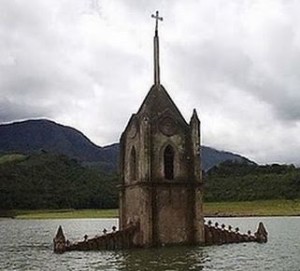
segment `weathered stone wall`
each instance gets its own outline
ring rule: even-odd
[[[194,213],[193,221],[194,225],[194,243],[199,244],[204,244],[205,240],[204,223],[203,204],[203,189],[202,185],[194,189],[195,196]]]
[[[170,186],[166,187],[160,187],[157,192],[157,224],[158,240],[159,244],[186,243],[187,243],[189,238],[188,234],[190,231],[192,226],[189,220],[189,210],[187,210],[188,202],[188,192],[186,188],[180,187],[175,187]]]
[[[123,194],[125,207],[123,208],[122,215],[124,216],[123,220],[123,224],[121,228],[125,228],[131,223],[138,223],[142,226],[139,231],[137,236],[135,237],[134,242],[136,246],[145,246],[152,242],[152,216],[151,192],[148,186],[133,185],[127,188]]]

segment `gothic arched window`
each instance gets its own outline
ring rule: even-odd
[[[174,150],[172,146],[168,145],[165,149],[164,154],[164,177],[169,180],[175,179],[174,178]]]
[[[132,147],[130,155],[130,162],[129,166],[130,174],[130,179],[132,180],[136,180],[137,176],[137,172],[136,157],[136,152],[134,147]]]

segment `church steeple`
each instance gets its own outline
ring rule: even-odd
[[[161,20],[162,22],[163,18],[161,17],[159,17],[159,13],[157,10],[155,15],[152,14],[151,17],[156,19],[155,33],[154,40],[154,83],[155,85],[159,85],[160,83],[160,75],[159,58],[159,45],[158,28],[158,20]]]
[[[120,228],[125,230],[133,223],[137,223],[139,230],[134,236],[133,244],[146,247],[173,244],[200,244],[204,242],[204,223],[202,207],[203,189],[201,180],[200,157],[200,123],[195,110],[190,124],[188,124],[169,95],[164,87],[160,84],[159,53],[158,20],[162,21],[158,11],[150,17],[156,20],[154,40],[154,82],[137,113],[130,119],[121,137],[120,144],[120,174],[121,178],[120,195]]]

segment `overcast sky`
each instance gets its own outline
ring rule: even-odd
[[[165,20],[159,25],[161,64],[161,81],[187,120],[191,117],[193,107],[197,109],[202,124],[202,144],[222,150],[235,152],[261,163],[300,163],[300,1],[294,0],[171,0],[167,1],[121,0],[0,0],[0,123],[35,118],[46,118],[77,128],[97,144],[101,146],[117,142],[131,114],[136,112],[153,83],[153,38],[155,21],[149,16],[158,9]]]

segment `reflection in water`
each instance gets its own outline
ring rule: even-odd
[[[0,220],[0,270],[10,271],[15,270],[39,270],[62,271],[66,270],[79,271],[101,270],[110,271],[146,271],[150,270],[169,271],[204,270],[202,271],[229,270],[240,271],[265,270],[280,271],[284,270],[293,271],[298,271],[300,264],[300,236],[298,232],[300,227],[300,217],[281,217],[277,218],[236,218],[216,219],[221,223],[236,225],[244,232],[250,229],[255,230],[259,221],[263,221],[269,232],[269,242],[265,244],[250,243],[203,247],[198,246],[194,247],[167,247],[156,249],[138,249],[119,251],[108,251],[70,252],[59,255],[53,253],[52,240],[59,224],[62,225],[68,238],[73,241],[87,234],[91,237],[100,233],[104,227],[108,229],[117,224],[117,220],[84,219],[62,220]]]
[[[155,270],[159,271],[168,270],[176,270],[180,271],[189,270],[203,270],[203,265],[204,267],[206,261],[208,261],[208,257],[204,257],[203,248],[199,247],[198,248],[184,247],[178,246],[180,247],[172,247],[153,249],[147,249],[143,250],[139,249],[128,251],[123,253],[124,259],[122,268],[119,270],[128,270],[135,271],[142,270],[149,271]]]

